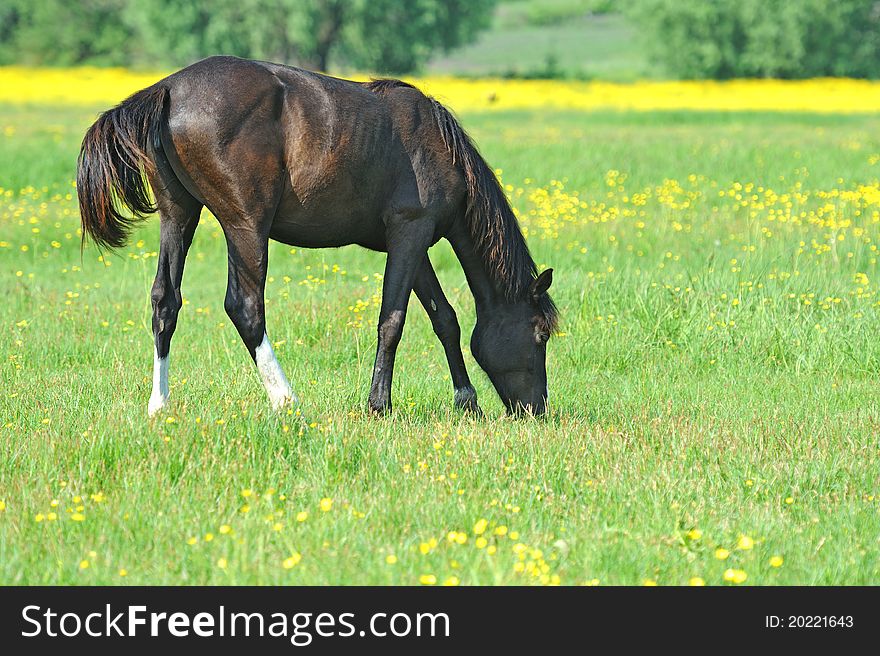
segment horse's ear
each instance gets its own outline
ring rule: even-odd
[[[551,285],[553,276],[553,268],[548,268],[541,273],[530,285],[530,295],[533,301],[537,302],[541,296],[545,294]]]

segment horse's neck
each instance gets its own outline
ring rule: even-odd
[[[464,271],[470,289],[474,297],[478,321],[482,315],[488,315],[504,302],[504,295],[500,293],[496,286],[489,276],[484,261],[478,252],[466,226],[459,224],[449,233],[448,238]]]

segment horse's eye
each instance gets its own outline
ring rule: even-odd
[[[545,333],[538,333],[536,336],[536,343],[541,344],[546,344],[549,339],[549,334]]]

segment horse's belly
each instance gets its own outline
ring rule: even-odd
[[[354,215],[346,216],[321,215],[297,213],[292,215],[277,214],[270,233],[271,238],[282,243],[305,248],[330,248],[356,244],[375,250],[385,251],[385,227],[381,220]]]

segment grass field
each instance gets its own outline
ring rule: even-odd
[[[470,356],[466,356],[487,417],[477,421],[454,413],[446,363],[421,308],[414,301],[397,360],[393,416],[376,420],[365,412],[383,256],[354,248],[314,251],[272,246],[267,298],[269,330],[307,419],[273,414],[244,347],[223,311],[226,249],[215,219],[205,214],[187,263],[184,311],[171,350],[172,411],[156,422],[146,419],[152,360],[149,297],[158,243],[157,220],[146,223],[127,248],[103,261],[91,246],[80,256],[77,210],[71,181],[79,139],[101,106],[0,105],[0,340],[4,388],[0,403],[0,583],[512,584],[880,584],[878,241],[880,233],[880,117],[870,115],[686,112],[464,111],[460,118],[501,173],[540,267],[555,267],[554,295],[562,312],[562,332],[549,346],[551,413],[545,420],[510,420]],[[474,311],[461,270],[445,243],[431,251],[438,273],[468,335]]]
[[[525,21],[508,23],[498,18],[490,30],[479,35],[475,42],[462,47],[446,55],[436,57],[426,66],[429,72],[435,74],[527,76],[548,75],[557,77],[596,78],[620,80],[630,80],[658,74],[645,54],[634,29],[621,15],[588,16],[578,15],[550,24],[535,24]]]

